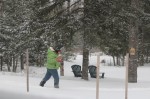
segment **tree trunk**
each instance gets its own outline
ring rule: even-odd
[[[37,54],[37,60],[36,58],[37,62],[37,66],[40,67],[40,53]]]
[[[131,33],[129,39],[130,39],[129,42],[130,53],[129,60],[129,72],[128,77],[129,75],[128,79],[129,77],[128,81],[131,82],[136,83],[137,81],[137,65],[138,67],[137,59],[138,61],[137,52],[137,42],[138,44],[137,39],[137,34],[138,30],[137,26],[133,26],[129,29],[131,30],[130,33]],[[135,52],[134,50],[132,54],[131,49],[135,50]]]
[[[83,57],[82,70],[82,79],[87,80],[88,80],[88,72],[89,58],[89,50],[85,47],[83,47]]]
[[[121,57],[122,65],[123,67],[124,65],[125,57],[124,55],[122,59]]]
[[[7,56],[7,66],[9,73],[11,71],[10,67],[11,67],[12,60],[11,56]]]
[[[82,71],[82,79],[87,80],[88,80],[88,71],[89,59],[89,55],[88,42],[89,38],[88,40],[89,37],[88,36],[90,32],[90,31],[86,26],[87,24],[86,19],[88,16],[88,8],[90,1],[91,0],[85,0],[84,3],[84,14],[83,27],[84,31],[83,29],[83,56]]]
[[[112,56],[113,58],[113,62],[114,64],[112,65],[116,66],[115,58],[116,57]]]
[[[15,67],[16,63],[15,65],[15,58],[13,54],[13,66],[12,71],[15,72],[16,72]]]
[[[115,65],[120,66],[120,58],[121,57],[117,56],[117,64]]]
[[[146,63],[149,63],[149,58],[148,60],[149,54],[149,49],[150,48],[146,47]]]
[[[23,54],[21,54],[20,59],[21,70],[25,69],[24,68],[24,59]]]
[[[128,79],[129,77],[128,81],[131,82],[136,83],[137,81],[137,65],[138,67],[137,59],[138,61],[137,52],[137,42],[138,44],[137,39],[138,26],[133,26],[129,29],[131,30],[130,33],[131,33],[129,39],[129,48],[130,52],[129,61],[129,70]],[[132,53],[132,48],[134,50]]]
[[[15,63],[15,73],[17,70],[18,62],[18,58],[16,58]]]
[[[64,61],[61,62],[60,71],[60,75],[63,76],[64,76]]]
[[[0,17],[2,17],[3,10],[2,9],[2,0],[0,2]],[[3,56],[2,55],[0,56],[1,60],[1,72],[2,70],[3,60]],[[1,26],[3,25],[0,25],[0,28],[3,28]],[[1,53],[2,53],[2,52],[1,51]]]
[[[1,70],[2,72],[3,64],[3,56],[0,56],[1,58]]]
[[[139,32],[138,28],[139,30],[139,19],[130,19],[130,26],[129,31],[130,29],[129,42],[129,49],[130,53],[129,60],[129,66],[128,70],[129,68],[128,77],[128,82],[133,83],[137,83],[137,74],[138,60],[138,52],[137,54],[138,46],[137,48],[138,44],[138,38],[137,36]],[[139,8],[139,0],[131,0],[131,6],[135,8]]]
[[[144,48],[143,35],[142,31],[143,30],[139,31],[140,32],[142,33],[140,36],[139,41],[139,49],[138,47],[139,51],[138,54],[139,58],[138,56],[139,64],[140,66],[144,66]]]

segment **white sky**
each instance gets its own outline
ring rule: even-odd
[[[0,99],[96,99],[96,79],[89,76],[89,81],[82,80],[79,76],[79,78],[74,77],[74,76],[71,69],[71,65],[76,64],[77,64],[81,65],[82,61],[82,56],[78,55],[77,59],[71,62],[65,62],[65,66],[64,64],[65,70],[65,76],[61,76],[60,79],[60,88],[56,90],[53,86],[53,78],[50,79],[45,85],[45,87],[41,87],[40,88],[39,83],[43,77],[45,72],[45,67],[40,68],[30,67],[30,76],[29,80],[30,80],[29,92],[26,91],[26,77],[24,72],[20,73],[14,73],[0,72]],[[107,66],[107,64],[111,64],[108,62],[111,62],[111,57],[105,56],[101,56],[101,60],[105,59],[107,63],[105,64],[101,64],[100,70],[104,72],[105,72],[105,77],[104,79],[100,79],[99,88],[99,99],[125,99],[125,67],[119,66],[116,67],[112,66]],[[128,99],[150,99],[150,77],[148,77],[150,74],[150,64],[146,64],[147,66],[138,67],[138,83],[129,83],[129,86]],[[92,65],[96,65],[96,57],[91,55],[90,60],[90,64]]]

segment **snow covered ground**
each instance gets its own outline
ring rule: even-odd
[[[30,67],[29,90],[29,92],[26,91],[26,76],[24,72],[20,73],[14,73],[0,72],[0,99],[96,99],[96,79],[89,76],[89,80],[87,81],[84,80],[79,77],[78,78],[74,77],[74,76],[71,69],[71,65],[76,64],[82,65],[82,56],[78,54],[77,59],[71,62],[65,62],[64,65],[65,76],[60,76],[60,88],[56,90],[53,86],[53,78],[50,79],[45,85],[45,87],[41,87],[40,88],[39,83],[43,77],[46,70],[45,67],[40,68]],[[121,66],[115,66],[117,67],[111,66],[107,66],[112,59],[110,58],[112,57],[105,56],[101,56],[101,60],[105,59],[107,63],[102,65],[99,70],[105,72],[105,77],[104,79],[100,79],[99,86],[99,99],[125,99],[125,67]],[[146,64],[145,66],[138,67],[138,83],[129,83],[128,95],[128,99],[150,99],[150,76],[149,78],[150,72],[150,64]],[[91,56],[90,59],[90,65],[96,65],[96,56]]]

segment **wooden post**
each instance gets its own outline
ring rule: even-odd
[[[96,99],[99,99],[99,73],[100,61],[100,55],[98,53],[97,58],[97,65],[96,78]]]
[[[27,48],[26,53],[26,75],[27,87],[27,92],[29,92],[29,53]]]
[[[126,77],[125,84],[125,99],[128,99],[128,72],[129,60],[129,53],[127,53],[126,55],[125,64],[126,68],[126,72],[125,79]]]

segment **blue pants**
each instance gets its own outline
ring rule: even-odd
[[[44,78],[43,77],[43,81],[45,81],[45,82],[49,80],[51,77],[52,75],[54,79],[54,85],[59,85],[59,77],[57,69],[47,69],[47,71]]]

